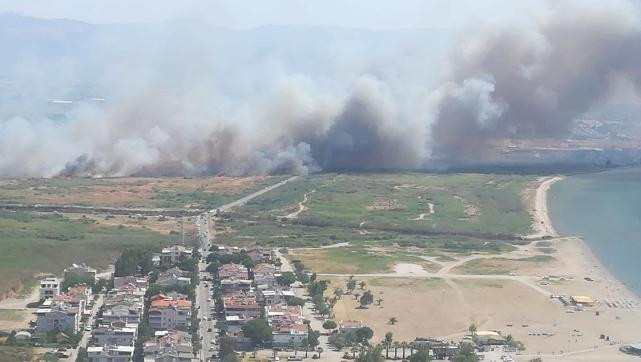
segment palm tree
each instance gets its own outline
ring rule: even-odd
[[[359,300],[359,297],[362,295],[359,293],[355,293],[354,295],[356,300]]]
[[[384,300],[382,298],[378,298],[376,301],[378,306],[382,305],[381,304]]]
[[[392,344],[393,340],[393,334],[392,332],[388,332],[385,334],[385,338],[384,342],[386,347],[386,359],[390,358],[389,357],[389,349]]]
[[[366,282],[365,281],[361,281],[359,284],[360,289],[363,290],[366,285]]]
[[[317,350],[319,358],[320,357],[322,352],[323,352],[323,348],[322,347],[318,347]]]
[[[477,328],[475,324],[473,323],[468,327],[468,331],[471,333],[472,337],[475,337],[477,330]]]
[[[405,359],[406,354],[407,342],[401,342],[402,354],[402,359]]]
[[[398,321],[396,317],[391,317],[388,322],[390,323],[388,324],[394,325]]]
[[[309,357],[308,356],[309,343],[307,338],[304,338],[301,342],[301,347],[302,345],[305,349],[305,358]]]
[[[397,354],[399,346],[400,348],[400,343],[396,341],[393,342],[394,352],[394,359],[397,359]]]

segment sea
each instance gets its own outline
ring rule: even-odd
[[[553,184],[548,194],[548,209],[553,226],[561,236],[580,236],[608,271],[637,295],[641,296],[641,168],[614,169],[604,172],[569,176],[563,180]]]

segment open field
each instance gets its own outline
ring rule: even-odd
[[[400,262],[404,262],[423,263],[422,259],[414,255],[400,252],[381,249],[377,250],[363,247],[343,247],[320,250],[302,251],[291,251],[288,257],[293,260],[301,260],[306,267],[316,272],[325,273],[371,273],[391,271],[395,263]]]
[[[535,271],[545,264],[556,260],[552,257],[547,255],[537,255],[533,256],[515,259],[501,258],[503,257],[477,259],[469,261],[458,267],[453,269],[453,273],[466,274],[506,274],[520,272],[531,272]]]
[[[85,262],[96,267],[105,267],[113,262],[119,253],[126,248],[134,246],[149,247],[157,247],[168,244],[177,237],[138,227],[123,227],[103,225],[91,220],[71,219],[51,214],[45,215],[0,211],[0,273],[3,277],[0,281],[0,295],[18,291],[24,282],[41,273],[60,273],[65,267],[74,262]]]
[[[45,204],[72,204],[92,206],[174,208],[195,208],[210,209],[236,199],[244,195],[280,181],[283,177],[237,177],[222,177],[166,178],[131,177],[115,178],[68,178],[0,180],[0,202],[10,203]]]
[[[32,361],[35,357],[37,361],[37,359],[34,355],[33,348],[27,347],[20,347],[8,346],[0,345],[0,361],[15,362]]]

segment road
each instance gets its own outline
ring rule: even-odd
[[[92,333],[91,331],[85,331],[83,328],[82,332],[82,336],[80,341],[75,349],[71,350],[70,354],[69,361],[76,361],[77,356],[79,348],[82,347],[86,348]],[[91,326],[93,329],[94,322],[98,311],[102,306],[104,302],[104,295],[101,293],[98,298],[95,302],[92,308],[91,314],[84,326]]]
[[[196,289],[196,303],[198,311],[198,317],[200,321],[199,331],[202,346],[199,355],[201,361],[208,361],[215,349],[211,350],[217,337],[217,333],[215,316],[212,317],[212,311],[215,311],[215,306],[212,301],[210,288],[211,286],[211,281],[204,281],[205,277],[211,276],[205,270],[207,266],[206,259],[209,254],[210,243],[214,238],[210,230],[213,230],[212,223],[211,213],[205,212],[196,217],[196,225],[198,230],[200,243],[199,251],[202,257],[198,264],[199,276],[199,283]],[[218,211],[227,211],[235,207],[241,206],[253,199],[298,178],[298,176],[292,176],[292,177],[260,190],[217,208]]]

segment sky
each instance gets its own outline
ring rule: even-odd
[[[410,28],[455,28],[478,22],[519,22],[529,14],[538,13],[544,8],[545,1],[531,0],[463,0],[455,1],[417,0],[232,0],[135,0],[56,0],[3,0],[0,4],[0,12],[13,12],[23,15],[45,18],[65,18],[94,23],[127,23],[154,22],[172,19],[196,19],[217,26],[231,28],[249,28],[268,25],[300,25],[345,27],[380,30]]]

